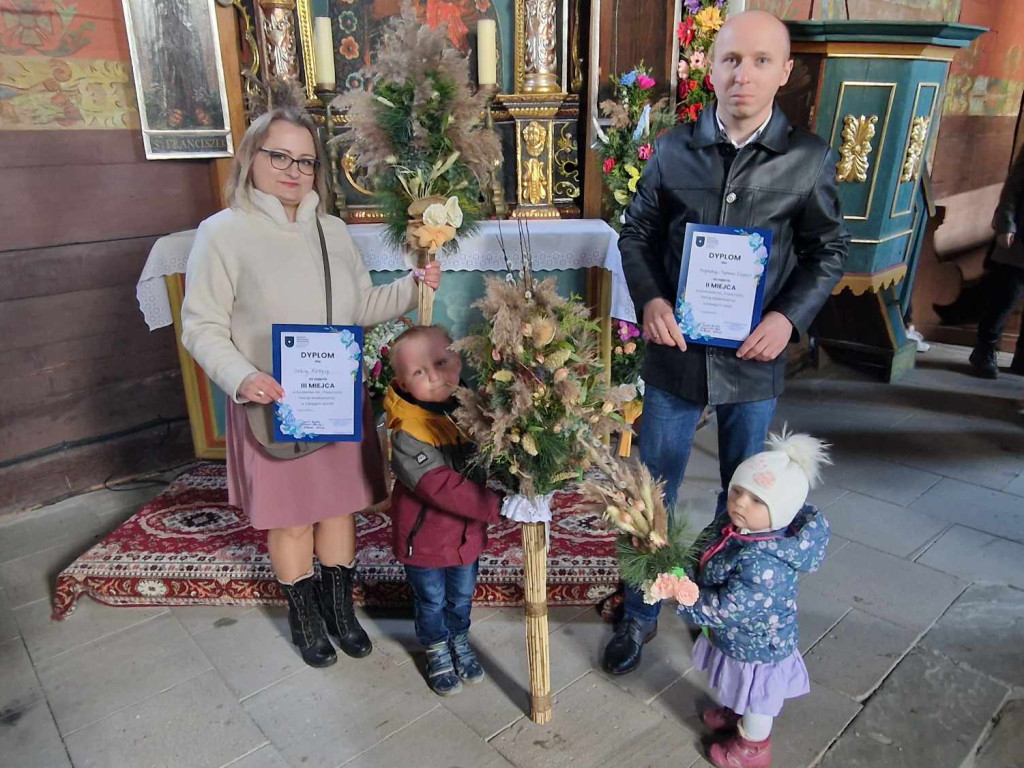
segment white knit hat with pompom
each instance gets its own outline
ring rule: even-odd
[[[792,434],[784,426],[781,433],[770,435],[766,442],[768,449],[749,458],[738,466],[730,482],[730,487],[741,487],[762,500],[768,507],[772,530],[778,530],[789,525],[805,503],[810,490],[818,484],[822,466],[832,463],[827,454],[828,445],[823,441],[806,434]]]

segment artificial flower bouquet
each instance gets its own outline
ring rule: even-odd
[[[714,99],[714,89],[710,79],[711,51],[715,39],[725,20],[723,9],[724,0],[683,0],[683,11],[684,17],[677,27],[676,33],[679,41],[680,58],[677,64],[677,115],[680,122],[695,122],[704,108]]]
[[[656,82],[642,62],[638,67],[612,80],[615,98],[603,101],[599,107],[610,123],[606,131],[598,125],[595,147],[601,156],[606,193],[606,210],[609,214],[609,222],[617,231],[621,227],[624,212],[636,191],[643,169],[654,153],[655,139],[676,122],[665,97],[652,104]]]

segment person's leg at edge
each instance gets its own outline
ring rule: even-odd
[[[978,325],[976,344],[969,358],[970,365],[977,375],[984,378],[995,378],[999,375],[996,354],[997,346],[1004,327],[1024,286],[1024,269],[1004,264],[994,264],[982,279],[985,303]]]
[[[665,482],[665,501],[670,521],[674,520],[676,499],[690,454],[696,427],[704,409],[703,405],[677,397],[665,391],[648,386],[644,398],[644,408],[638,444],[640,459],[650,470],[653,476]],[[660,604],[647,605],[639,591],[625,584],[623,616],[606,648],[603,663],[604,669],[613,674],[625,674],[636,668],[640,661],[643,644],[652,638],[656,632]]]

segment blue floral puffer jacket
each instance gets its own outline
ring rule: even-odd
[[[805,505],[787,529],[748,535],[742,534],[731,525],[723,504],[708,530],[717,534],[702,556],[696,582],[700,588],[700,597],[692,607],[679,606],[678,613],[698,625],[710,628],[712,645],[738,661],[762,663],[780,661],[798,649],[797,590],[798,572],[810,573],[818,569],[823,562],[829,537],[829,524],[821,513],[812,506]]]

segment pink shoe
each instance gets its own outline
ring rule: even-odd
[[[709,750],[709,758],[713,765],[719,768],[770,768],[772,762],[771,737],[759,742],[749,741],[738,734],[721,744],[713,744]]]
[[[700,718],[703,724],[709,729],[713,731],[734,731],[739,721],[740,717],[735,711],[723,706],[714,706],[706,709],[701,712]]]

